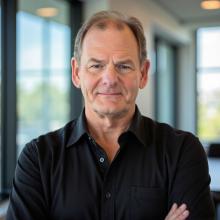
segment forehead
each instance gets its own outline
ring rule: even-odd
[[[105,20],[97,22],[90,27],[85,36],[83,42],[82,49],[82,53],[86,50],[103,49],[101,50],[112,51],[116,50],[115,51],[119,50],[128,52],[133,53],[136,55],[138,54],[138,45],[137,40],[134,34],[128,25],[122,22],[108,20]]]
[[[95,31],[105,32],[107,30],[111,30],[120,33],[126,32],[128,35],[128,33],[133,36],[134,40],[137,41],[137,40],[132,30],[131,29],[125,22],[116,20],[109,20],[105,19],[94,23],[88,30],[84,38],[85,39],[88,34]]]

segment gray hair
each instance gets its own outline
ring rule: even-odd
[[[147,55],[146,48],[146,39],[145,39],[143,27],[141,23],[138,19],[134,17],[130,17],[116,11],[100,11],[92,16],[90,19],[85,22],[79,30],[76,37],[75,41],[74,50],[74,56],[76,59],[78,63],[80,63],[82,52],[82,45],[86,34],[91,27],[95,24],[99,22],[106,21],[111,21],[115,22],[119,24],[124,24],[128,26],[130,28],[134,35],[137,41],[139,52],[139,57],[141,66],[145,60],[146,60]]]

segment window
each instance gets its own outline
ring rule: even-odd
[[[156,62],[155,86],[156,102],[155,108],[156,114],[156,120],[167,123],[175,127],[177,123],[176,120],[176,95],[175,97],[176,89],[176,58],[177,54],[176,50],[176,46],[167,41],[160,38],[156,38],[155,42]]]
[[[220,46],[219,42],[220,36],[220,27],[211,27],[209,28],[202,28],[198,29],[197,34],[197,92],[198,98],[197,97],[198,120],[197,127],[198,137],[205,142],[211,142],[220,140],[220,60],[219,56]]]
[[[27,142],[41,134],[54,130],[64,125],[70,119],[70,103],[69,99],[71,82],[70,59],[71,61],[71,46],[69,18],[69,13],[68,3],[63,1],[51,1],[49,7],[55,12],[43,11],[49,5],[44,2],[42,6],[39,1],[33,1],[31,5],[28,4],[29,0],[21,0],[19,6],[19,10],[17,14],[17,107],[18,117],[17,128],[18,126],[17,136],[18,154]],[[48,15],[45,13],[55,13]]]
[[[1,113],[0,124],[1,132],[0,137],[1,141],[0,158],[0,199],[8,196],[11,190],[12,181],[18,155],[26,142],[39,135],[58,128],[62,126],[69,120],[78,116],[82,109],[82,100],[80,92],[74,90],[71,83],[70,59],[73,48],[71,44],[80,25],[82,20],[82,2],[75,1],[55,0],[46,1],[34,0],[20,0],[0,1],[0,22],[1,28],[0,39],[0,50],[1,54],[0,67],[0,85],[1,89],[0,98],[0,103]],[[49,7],[54,9],[46,12],[38,9]]]

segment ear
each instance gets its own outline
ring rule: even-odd
[[[71,59],[72,73],[72,83],[73,83],[75,87],[80,88],[80,83],[79,70],[79,66],[75,58],[74,57]]]
[[[142,64],[141,71],[141,77],[139,87],[141,89],[143,89],[146,85],[148,81],[148,73],[150,65],[150,64],[149,60],[147,60]]]

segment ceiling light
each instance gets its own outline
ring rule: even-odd
[[[218,0],[205,0],[201,2],[201,7],[204,9],[209,10],[220,9],[220,1]]]
[[[37,15],[44,17],[53,17],[57,15],[58,13],[58,9],[56,8],[50,7],[46,7],[44,8],[38,8],[36,11]]]

